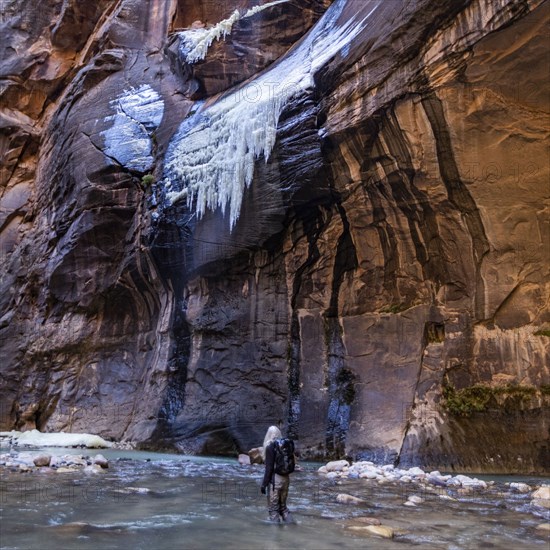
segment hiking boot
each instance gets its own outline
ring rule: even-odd
[[[294,519],[291,513],[290,512],[286,512],[282,517],[282,521],[285,523],[294,523]]]

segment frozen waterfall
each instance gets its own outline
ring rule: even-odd
[[[247,85],[226,95],[209,107],[199,105],[195,112],[183,122],[170,144],[165,161],[164,179],[168,199],[172,204],[185,198],[190,209],[195,209],[198,217],[202,216],[207,208],[214,210],[219,207],[223,214],[229,205],[229,225],[233,228],[239,216],[244,191],[253,179],[255,161],[261,157],[267,162],[276,140],[277,127],[281,113],[291,98],[313,87],[313,74],[354,39],[366,25],[369,17],[376,9],[378,4],[360,20],[353,20],[337,28],[336,23],[345,5],[345,0],[336,0],[315,27],[306,35],[302,41],[273,66]]]

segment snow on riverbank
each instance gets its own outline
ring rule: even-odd
[[[42,433],[36,429],[24,432],[13,431],[7,432],[0,432],[0,442],[18,446],[53,447],[72,447],[103,448],[112,447],[111,443],[96,435],[84,433],[67,433],[63,432],[53,433]]]

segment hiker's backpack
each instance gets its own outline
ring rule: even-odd
[[[291,439],[278,439],[274,441],[274,450],[275,454],[274,463],[274,470],[276,474],[283,475],[287,475],[293,472],[295,468],[294,449],[294,443]]]

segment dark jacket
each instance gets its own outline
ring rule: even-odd
[[[265,453],[266,456],[265,461],[265,470],[264,477],[262,483],[262,487],[267,487],[272,480],[274,472],[275,454],[275,446],[273,440],[266,448]]]

